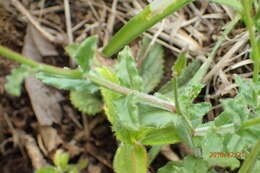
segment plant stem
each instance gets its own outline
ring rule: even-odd
[[[150,28],[157,23],[167,16],[178,10],[183,7],[187,4],[193,1],[194,0],[155,0],[149,5],[141,12],[130,20],[126,25],[121,28],[109,42],[103,50],[103,55],[107,57],[109,57],[116,53],[122,48],[148,29]]]
[[[231,130],[235,130],[235,124],[233,123],[229,123],[231,124],[227,124],[219,127],[209,126],[200,128],[196,128],[194,131],[194,136],[204,136],[204,134],[206,134],[210,129],[214,129],[218,132],[220,133],[223,132]],[[255,119],[251,119],[246,121],[242,124],[238,130],[239,130],[249,127],[259,124],[260,124],[260,118],[253,118]]]
[[[182,114],[179,103],[178,98],[178,86],[177,79],[175,76],[173,79],[174,85],[173,89],[174,93],[174,99],[176,106],[176,113],[180,115]]]
[[[260,124],[260,118],[253,118],[255,119],[251,119],[243,123],[240,128],[242,129],[245,128],[258,124]]]
[[[95,83],[99,85],[126,95],[130,94],[134,94],[141,99],[148,102],[159,106],[171,112],[176,112],[175,106],[174,103],[162,100],[154,96],[150,95],[134,90],[117,85],[111,82],[97,77],[88,73],[83,76],[81,72],[76,70],[64,69],[36,62],[17,53],[9,49],[2,46],[0,46],[0,55],[2,55],[8,58],[29,66],[43,72],[52,74],[53,75],[60,75],[71,78],[83,78],[85,77]]]
[[[66,76],[72,78],[81,78],[82,74],[80,71],[74,70],[64,69],[45,64],[39,63],[23,56],[9,49],[2,46],[0,46],[0,55],[4,56],[10,59],[29,66],[33,68],[37,68],[37,70],[53,74]]]
[[[182,113],[179,102],[178,97],[178,81],[177,77],[173,77],[173,81],[174,85],[173,87],[175,103],[176,107],[176,113],[183,117],[190,129],[191,130],[193,130],[192,124],[185,114]]]
[[[256,145],[255,145],[250,153],[246,158],[246,159],[241,168],[239,171],[239,173],[248,173],[252,172],[254,166],[258,155],[260,151],[260,141],[259,139]]]
[[[254,27],[254,23],[253,18],[251,14],[252,10],[252,0],[243,0],[241,1],[244,9],[243,8],[243,13],[244,21],[247,27],[249,33],[250,43],[252,48],[251,53],[251,57],[254,62],[253,80],[255,82],[259,81],[258,80],[258,76],[260,71],[260,50],[257,45],[257,41],[255,32]]]
[[[92,74],[88,73],[84,75],[86,78],[99,85],[108,89],[119,92],[119,93],[127,95],[132,94],[136,95],[138,98],[148,102],[152,104],[156,105],[169,111],[174,113],[176,112],[176,108],[174,103],[169,102],[158,98],[154,96],[143,93],[136,90],[128,89],[130,88],[123,87],[111,82],[100,78]]]

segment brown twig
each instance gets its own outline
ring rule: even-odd
[[[52,35],[43,29],[38,21],[31,15],[19,1],[20,0],[12,0],[12,4],[21,12],[19,13],[22,13],[35,28],[47,39],[52,42],[57,43],[63,43],[63,45],[66,41],[66,39],[59,35],[56,36],[56,37]]]

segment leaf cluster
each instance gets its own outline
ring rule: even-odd
[[[247,155],[252,147],[258,143],[260,136],[260,102],[259,98],[260,90],[258,77],[259,73],[259,41],[253,29],[259,32],[259,19],[260,13],[258,6],[254,20],[245,21],[250,33],[251,41],[254,46],[251,55],[255,65],[254,81],[236,77],[236,83],[239,87],[239,91],[236,97],[221,100],[221,105],[223,112],[212,121],[203,123],[203,118],[212,108],[210,103],[194,101],[199,97],[204,86],[202,82],[204,76],[208,69],[207,62],[203,63],[198,60],[188,61],[186,57],[186,52],[181,53],[172,69],[171,79],[165,84],[159,84],[163,77],[164,55],[162,47],[158,44],[150,45],[151,40],[147,38],[143,39],[138,57],[134,57],[130,48],[126,46],[119,54],[113,65],[109,66],[103,64],[97,53],[97,36],[88,37],[82,44],[73,44],[66,47],[66,51],[78,64],[76,71],[80,73],[79,77],[75,78],[62,75],[48,73],[39,68],[32,69],[26,66],[22,66],[12,71],[11,75],[7,78],[8,82],[5,88],[12,94],[18,96],[21,92],[22,81],[29,75],[33,75],[46,84],[69,91],[71,103],[80,111],[88,115],[95,115],[104,111],[120,144],[114,158],[114,168],[117,173],[146,173],[150,162],[146,146],[155,146],[183,142],[193,151],[191,155],[187,156],[180,162],[170,162],[158,171],[158,173],[197,173],[215,173],[214,165],[234,170],[240,167],[240,160],[246,158],[224,157],[215,158],[210,156],[212,152],[241,152]],[[56,167],[50,167],[37,171],[37,173],[46,173],[77,172],[83,165],[69,165],[69,155],[57,151],[54,161]],[[231,6],[244,15],[247,20],[251,10],[245,0],[239,2],[235,1],[211,0],[216,2]],[[255,158],[245,162],[246,166],[241,170],[259,170],[259,160]],[[169,109],[169,105],[174,106],[175,109]],[[160,4],[158,0],[152,4]],[[160,6],[160,10],[165,8]]]

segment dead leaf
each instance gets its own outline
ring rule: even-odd
[[[45,56],[58,56],[58,53],[53,45],[54,44],[52,44],[47,40],[43,37],[38,35],[41,35],[38,30],[37,30],[33,28],[34,29],[30,29],[32,30],[30,31],[33,36],[34,37],[32,37],[35,44],[40,54],[40,55]]]
[[[49,152],[54,151],[61,143],[62,145],[62,141],[60,137],[57,132],[57,130],[49,126],[41,126],[40,125],[39,130],[41,137],[42,140],[46,151]]]
[[[56,90],[48,87],[46,86],[40,81],[33,77],[28,77],[25,81],[25,86],[30,98],[32,106],[40,125],[50,125],[54,122],[56,123],[60,123],[62,116],[62,111],[59,102],[62,98],[61,94]],[[32,59],[36,61],[40,61],[42,60],[42,56],[40,52],[32,38],[35,37],[43,37],[39,34],[37,35],[36,36],[37,32],[32,32],[32,30],[35,30],[32,26],[28,25],[27,33],[25,39],[25,41],[23,49],[23,55]],[[39,45],[44,44],[47,44],[47,42],[44,43],[42,42],[37,44]],[[35,39],[35,41],[40,40],[42,39]]]

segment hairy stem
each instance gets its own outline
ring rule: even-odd
[[[0,55],[4,56],[10,59],[29,66],[33,68],[37,68],[37,70],[52,74],[61,75],[63,75],[72,78],[81,78],[81,72],[76,70],[72,70],[60,68],[49,65],[43,64],[44,63],[39,63],[28,58],[9,49],[5,47],[1,46],[0,47]]]
[[[157,23],[167,16],[180,9],[186,5],[187,4],[193,1],[194,0],[155,0],[149,5],[141,12],[130,20],[125,26],[121,28],[109,42],[105,48],[103,50],[103,55],[107,57],[109,57],[116,53],[122,48],[148,29],[150,28]]]
[[[171,112],[176,112],[176,108],[174,103],[169,102],[158,98],[154,96],[143,93],[136,90],[128,89],[130,88],[123,87],[111,82],[100,78],[94,75],[87,73],[89,74],[85,74],[85,77],[95,83],[101,86],[111,90],[116,91],[122,94],[128,95],[131,94],[135,94],[138,98],[148,102],[152,104],[157,105]]]
[[[242,14],[244,18],[244,21],[247,27],[249,33],[250,43],[252,48],[251,49],[251,57],[254,62],[253,80],[255,82],[259,81],[258,80],[258,76],[260,71],[260,51],[257,45],[257,41],[254,27],[254,23],[253,18],[251,14],[252,10],[252,6],[253,4],[252,0],[242,0],[243,9],[243,13]]]
[[[239,171],[239,173],[251,173],[253,169],[258,155],[260,151],[260,141],[259,139],[256,145],[255,145],[250,153],[246,158],[246,159],[241,168]]]
[[[223,132],[235,130],[235,125],[234,123],[230,123],[230,124],[223,125],[219,127],[210,126],[206,127],[198,128],[195,129],[193,134],[195,135],[193,136],[204,136],[207,132],[208,131],[211,129],[213,129],[217,131],[218,133],[222,133]],[[239,130],[249,127],[260,124],[260,118],[253,118],[255,119],[251,119],[246,121],[242,124],[238,130]]]

